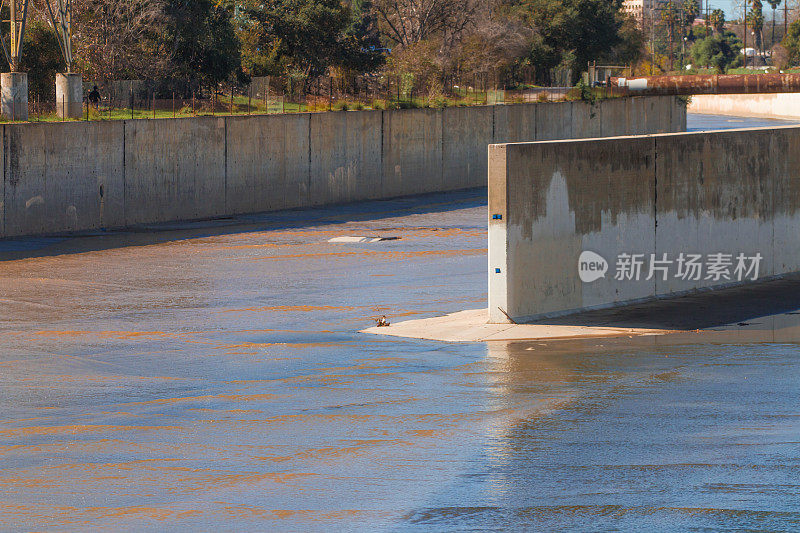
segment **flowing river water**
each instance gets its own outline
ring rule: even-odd
[[[392,322],[486,306],[486,212],[485,189],[413,198],[72,238],[0,241],[0,530],[249,531],[701,530],[800,530],[800,322],[790,313],[746,335],[682,334],[677,336],[514,343],[445,343],[358,334],[382,314]],[[769,121],[690,116],[690,129],[768,125]],[[375,243],[329,243],[334,237],[364,235],[400,238]]]

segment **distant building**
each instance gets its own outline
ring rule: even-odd
[[[667,0],[623,0],[623,11],[630,14],[635,17],[640,24],[651,19],[654,10],[659,8]]]

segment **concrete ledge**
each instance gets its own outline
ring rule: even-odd
[[[366,329],[364,333],[453,342],[549,340],[565,342],[597,338],[623,338],[629,343],[632,339],[650,337],[657,345],[705,342],[795,342],[800,336],[800,275],[791,275],[758,283],[719,290],[702,291],[691,295],[653,301],[617,308],[584,312],[579,314],[543,320],[533,324],[487,324],[488,310],[482,309],[464,311],[439,317],[401,322],[386,327]]]
[[[558,339],[659,335],[670,333],[671,330],[638,328],[565,325],[531,324],[488,324],[489,314],[487,308],[463,311],[439,317],[406,321],[393,324],[387,327],[371,327],[361,333],[451,342],[474,342]]]

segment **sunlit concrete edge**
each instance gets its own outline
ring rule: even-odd
[[[474,342],[585,338],[656,335],[671,334],[671,330],[657,329],[535,324],[488,324],[488,309],[473,309],[431,318],[410,320],[391,324],[385,327],[374,327],[362,330],[362,333],[448,342]]]

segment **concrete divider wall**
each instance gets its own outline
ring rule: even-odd
[[[489,223],[489,296],[491,321],[506,322],[505,313],[519,321],[617,305],[744,282],[734,275],[739,253],[750,259],[760,253],[759,279],[800,271],[800,127],[779,128],[502,145],[490,146]],[[580,281],[578,259],[584,251],[598,253],[609,265],[605,276],[590,282]],[[617,260],[623,254],[644,254],[639,279],[617,279]],[[679,277],[677,260],[681,254],[702,254],[704,264],[701,279]],[[715,279],[707,269],[710,254],[732,254],[728,278]],[[666,279],[659,270],[650,278],[651,253],[659,260],[673,261]]]
[[[574,102],[457,108],[148,120],[3,125],[3,179],[0,184],[0,238],[117,228],[173,221],[202,219],[460,189],[485,185],[487,171],[486,146],[494,142],[615,135],[635,131],[659,132],[685,129],[686,111],[673,97],[649,97],[588,103]]]

